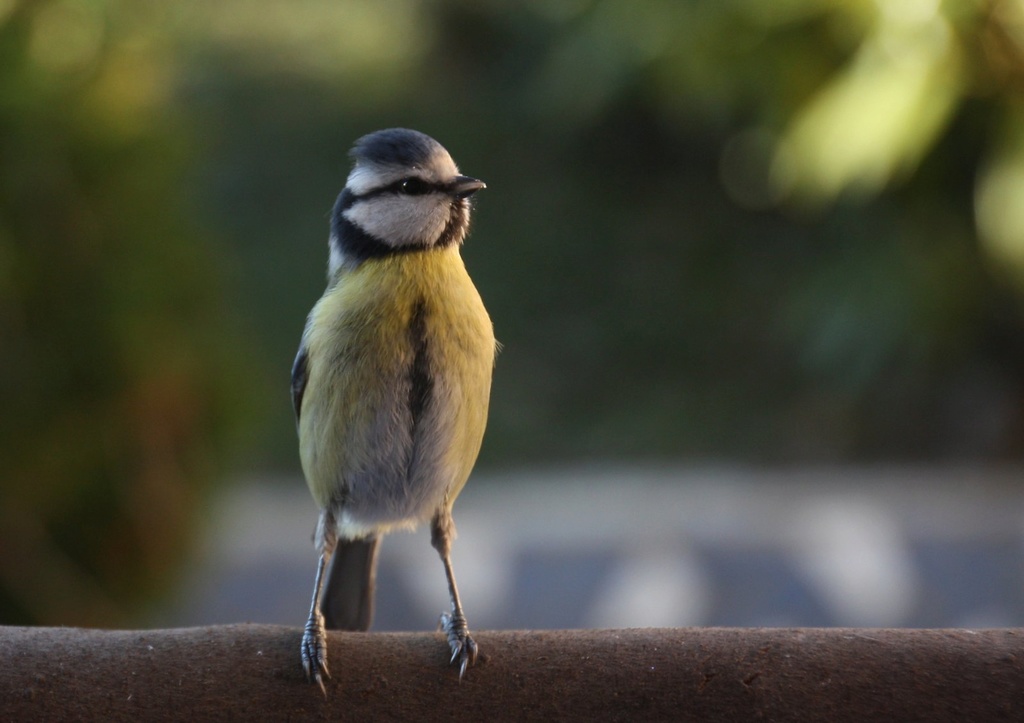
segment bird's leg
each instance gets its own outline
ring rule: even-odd
[[[321,551],[317,567],[309,616],[305,626],[301,644],[301,658],[307,680],[317,683],[326,696],[323,677],[330,678],[327,663],[327,645],[324,618],[320,608],[324,574],[336,544],[336,533],[333,515],[326,511],[321,513],[316,535],[317,545]]]
[[[438,552],[444,565],[451,603],[451,613],[443,613],[440,617],[440,627],[446,633],[452,656],[450,662],[459,664],[459,679],[461,680],[468,666],[475,662],[478,652],[477,645],[470,635],[466,618],[463,611],[450,557],[451,542],[456,533],[450,512],[443,512],[433,519],[431,541],[433,546]]]

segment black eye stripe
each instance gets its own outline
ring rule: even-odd
[[[399,192],[408,195],[424,195],[436,189],[433,185],[417,177],[411,177],[402,181],[399,185]]]
[[[433,183],[417,177],[406,177],[393,182],[387,185],[370,190],[357,196],[353,194],[352,202],[361,201],[388,194],[401,195],[424,195],[431,192],[442,192],[447,189],[444,183]],[[410,192],[406,187],[411,181],[416,189]]]

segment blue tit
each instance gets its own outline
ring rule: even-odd
[[[469,228],[471,196],[486,184],[460,173],[448,152],[434,139],[410,129],[388,129],[359,138],[350,154],[355,164],[332,210],[327,289],[308,317],[292,373],[292,399],[297,422],[301,463],[308,486],[320,512],[314,540],[319,556],[310,611],[300,650],[306,677],[322,686],[328,673],[325,629],[366,630],[372,618],[376,554],[382,534],[430,521],[432,544],[443,560],[452,608],[440,618],[460,678],[477,657],[477,647],[469,633],[449,555],[455,534],[451,507],[470,475],[484,436],[496,347],[492,323],[459,253]]]

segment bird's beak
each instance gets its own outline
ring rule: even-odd
[[[449,187],[450,193],[459,199],[463,199],[467,198],[477,191],[486,187],[485,183],[478,179],[462,175],[458,175],[450,182]]]

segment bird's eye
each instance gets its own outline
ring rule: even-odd
[[[427,193],[431,190],[431,186],[425,181],[417,177],[411,177],[402,181],[399,187],[401,193],[408,195],[422,195]]]

